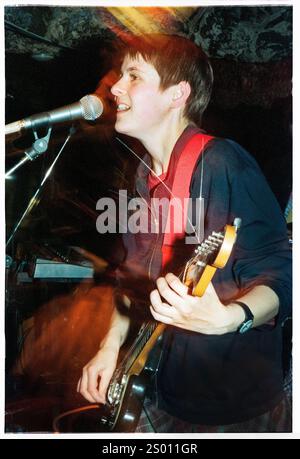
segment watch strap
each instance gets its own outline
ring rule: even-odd
[[[254,321],[254,316],[252,312],[248,306],[244,303],[240,301],[233,301],[232,304],[238,304],[243,309],[245,314],[245,318],[243,322],[239,326],[237,331],[240,333],[243,333],[248,330],[252,327],[253,319]]]

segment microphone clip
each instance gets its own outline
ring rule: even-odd
[[[37,133],[34,129],[33,131],[33,135],[34,133],[35,140],[31,148],[31,149],[24,151],[24,153],[28,158],[28,159],[32,161],[42,154],[46,152],[48,147],[50,136],[53,127],[49,127],[47,134],[43,137],[38,137]]]
[[[47,133],[44,137],[39,138],[36,131],[34,129],[33,132],[35,140],[32,146],[29,150],[25,150],[23,158],[14,166],[7,172],[5,174],[5,179],[10,179],[13,172],[14,172],[29,160],[32,161],[41,155],[41,154],[45,153],[48,147],[51,132],[53,127],[49,127]]]

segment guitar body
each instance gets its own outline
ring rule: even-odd
[[[148,379],[146,375],[142,374],[138,376],[134,375],[130,376],[124,396],[121,408],[116,421],[112,429],[115,432],[134,432],[138,423],[143,406],[144,401],[147,389]]]
[[[133,374],[129,375],[124,383],[126,377],[122,376],[123,382],[123,388],[118,390],[123,394],[123,398],[114,405],[115,406],[106,404],[103,408],[101,419],[101,423],[106,426],[106,429],[116,432],[134,432],[138,423],[141,413],[146,395],[155,392],[156,376],[158,369],[158,365],[161,355],[161,344],[163,331],[165,327],[161,327],[160,331],[160,335],[156,340],[155,346],[150,351],[144,367],[139,374]]]

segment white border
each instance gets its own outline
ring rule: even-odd
[[[299,76],[296,64],[299,60],[297,45],[300,39],[299,34],[299,14],[300,6],[297,0],[272,0],[256,1],[252,0],[227,1],[207,0],[186,2],[173,0],[169,1],[132,1],[128,0],[118,1],[103,0],[99,1],[84,0],[57,1],[33,0],[29,1],[5,1],[1,11],[1,47],[4,43],[4,6],[29,6],[33,5],[50,6],[93,6],[97,7],[118,6],[180,6],[184,7],[193,6],[256,6],[260,5],[271,6],[286,6],[290,5],[294,7],[294,29],[293,33],[294,51],[294,66],[293,75],[294,85],[293,112],[294,116],[293,135],[293,168],[295,181],[294,186],[294,207],[293,211],[294,243],[294,348],[293,376],[294,412],[293,434],[185,434],[157,434],[153,435],[143,434],[62,434],[4,434],[4,387],[1,387],[0,396],[0,438],[13,439],[72,438],[92,438],[99,439],[103,438],[112,440],[126,438],[153,438],[157,439],[164,438],[184,438],[195,439],[220,438],[224,439],[241,438],[300,438],[299,406],[300,401],[299,386],[299,369],[300,365],[298,331],[299,317],[297,280],[299,269],[299,258],[297,254],[298,242],[297,231],[299,218],[297,201],[298,195],[298,182],[296,172],[300,170],[299,160],[300,150],[298,120],[296,109],[299,100],[298,87]],[[0,351],[1,349],[0,372],[4,376],[4,353],[5,349],[4,340],[4,276],[5,240],[4,223],[2,218],[0,243],[2,255],[0,285],[0,295],[3,308],[1,326]],[[1,207],[0,212],[4,216],[4,180],[3,178],[0,194]],[[4,69],[2,69],[1,88],[3,94],[5,94],[5,84]],[[4,125],[4,104],[1,104],[1,130]],[[1,173],[4,178],[4,161],[1,160]],[[4,65],[4,52],[2,47],[1,64]]]

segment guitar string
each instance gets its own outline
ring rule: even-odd
[[[156,328],[157,324],[153,321],[154,322],[149,322],[145,324],[144,328],[137,337],[126,353],[119,365],[116,371],[116,375],[123,368],[125,372],[128,372],[135,360],[137,356],[148,341],[150,337]]]

